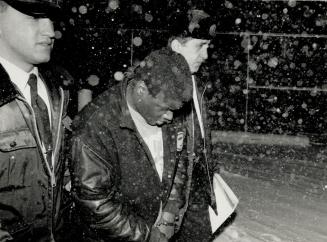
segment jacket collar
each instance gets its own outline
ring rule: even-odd
[[[0,65],[0,106],[1,106],[11,101],[19,95],[19,94],[16,88],[12,82],[10,81],[10,77],[1,64]]]
[[[1,106],[11,101],[21,94],[19,94],[19,92],[13,83],[12,83],[8,74],[2,65],[0,63],[0,106]],[[40,66],[39,69],[39,73],[41,77],[45,77],[43,79],[51,97],[52,101],[54,101],[54,107],[58,106],[57,104],[59,97],[59,91],[58,87],[60,83],[57,77],[53,76],[52,72],[48,67],[44,66]]]
[[[120,88],[121,100],[120,104],[121,112],[120,123],[120,127],[124,128],[128,128],[132,130],[136,130],[136,128],[130,113],[127,103],[127,99],[126,95],[127,89],[128,80],[125,80],[121,82]]]

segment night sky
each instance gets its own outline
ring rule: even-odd
[[[202,69],[200,76],[201,80],[208,85],[207,92],[213,128],[222,130],[249,131],[256,133],[299,134],[309,135],[314,139],[324,139],[323,130],[326,130],[325,112],[326,74],[326,43],[327,3],[319,1],[179,1],[145,0],[141,1],[113,0],[96,2],[76,0],[66,3],[64,20],[57,23],[57,38],[53,61],[66,68],[75,79],[74,90],[86,87],[93,89],[95,94],[121,80],[127,68],[141,60],[152,50],[166,46],[167,30],[167,16],[177,9],[202,8],[216,19],[218,34],[212,42],[209,59]]]

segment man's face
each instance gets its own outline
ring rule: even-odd
[[[51,51],[53,47],[55,34],[52,21],[48,18],[36,18],[22,13],[9,6],[2,11],[0,11],[0,55],[27,72],[32,69],[33,65],[48,62],[50,58]]]
[[[165,100],[165,96],[162,91],[154,97],[150,94],[148,93],[144,96],[143,97],[142,103],[139,107],[139,111],[148,124],[153,125],[161,126],[172,121],[173,117],[173,111],[178,109],[182,106],[182,102],[170,100]]]
[[[208,57],[208,55],[207,50],[209,46],[210,40],[198,39],[190,38],[190,39],[183,43],[182,42],[179,51],[179,53],[183,55],[189,65],[190,69],[191,72],[194,73],[198,71],[201,65]]]

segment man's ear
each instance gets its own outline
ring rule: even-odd
[[[136,93],[139,99],[140,98],[141,98],[148,94],[148,89],[145,83],[143,82],[145,81],[139,81],[136,85]]]
[[[180,50],[181,44],[179,40],[175,39],[173,41],[172,39],[171,45],[171,49],[175,52],[180,54]]]

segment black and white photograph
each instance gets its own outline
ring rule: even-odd
[[[327,98],[327,0],[0,0],[0,242],[327,242],[327,237]]]

